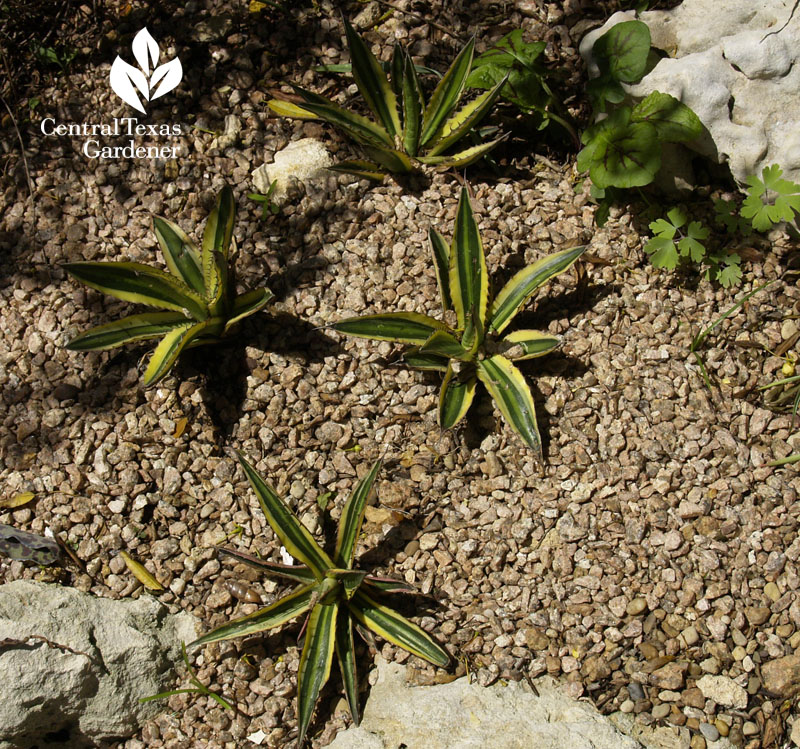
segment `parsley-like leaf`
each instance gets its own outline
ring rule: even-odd
[[[754,175],[748,177],[746,181],[749,186],[748,195],[742,204],[741,215],[751,221],[753,227],[758,231],[767,231],[780,221],[792,221],[796,213],[800,213],[800,185],[781,178],[782,170],[777,164],[763,168],[761,179]]]

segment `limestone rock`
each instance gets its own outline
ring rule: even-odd
[[[746,690],[727,677],[723,676],[714,676],[706,674],[696,684],[706,699],[710,699],[718,704],[743,710],[747,707],[748,697]]]
[[[277,181],[273,199],[278,200],[285,196],[290,177],[303,181],[321,176],[326,168],[330,166],[333,162],[330,154],[321,142],[311,138],[304,138],[290,143],[283,150],[275,153],[273,164],[265,164],[255,170],[252,175],[254,185],[257,191],[263,194],[267,193],[273,181]]]
[[[669,56],[661,60],[639,84],[624,87],[636,101],[656,90],[671,94],[694,110],[711,135],[688,145],[693,149],[720,163],[728,162],[733,176],[741,183],[749,175],[760,175],[763,167],[776,163],[782,167],[786,178],[800,182],[800,129],[797,124],[800,106],[800,44],[800,13],[779,33],[789,16],[792,4],[776,0],[754,3],[750,0],[732,0],[723,4],[708,0],[686,0],[673,10],[643,12],[640,17],[650,28],[653,45],[667,52]],[[581,41],[580,50],[589,65],[590,74],[598,69],[591,59],[591,48],[597,38],[614,24],[637,17],[631,12],[614,14],[604,26],[591,32]]]
[[[0,701],[0,749],[23,749],[56,740],[61,745],[76,745],[132,735],[142,723],[165,709],[158,702],[139,704],[139,698],[172,687],[173,665],[180,657],[180,640],[190,641],[196,636],[194,620],[190,615],[169,616],[166,608],[148,595],[136,600],[117,601],[95,597],[70,588],[19,580],[0,586],[0,640],[7,641],[0,653],[4,700]]]
[[[789,699],[800,691],[800,654],[792,654],[772,660],[762,665],[761,671],[762,681],[765,690],[778,697]]]
[[[544,677],[536,681],[539,696],[534,695],[527,686],[516,682],[484,688],[460,678],[448,684],[412,688],[406,685],[405,666],[379,661],[377,682],[371,689],[365,708],[361,726],[340,733],[330,745],[331,749],[396,749],[402,745],[410,749],[464,749],[475,747],[558,749],[638,749],[639,743],[620,733],[589,703],[576,701],[564,696],[550,679]]]

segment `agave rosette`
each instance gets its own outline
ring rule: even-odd
[[[390,66],[390,78],[364,41],[345,19],[344,24],[351,57],[351,70],[358,88],[375,120],[348,110],[321,96],[298,86],[292,87],[302,100],[300,105],[276,98],[267,103],[279,115],[308,119],[321,119],[338,127],[361,146],[367,158],[342,162],[332,168],[379,181],[387,173],[410,173],[422,165],[459,168],[469,165],[494,148],[501,141],[474,142],[466,148],[454,147],[471,133],[477,141],[476,126],[488,112],[506,82],[506,78],[468,103],[459,107],[474,56],[474,39],[470,40],[457,56],[426,102],[415,66],[406,50],[396,44]]]
[[[483,246],[465,187],[461,192],[452,243],[448,244],[438,231],[431,229],[429,234],[443,311],[454,310],[457,322],[455,329],[430,316],[414,312],[385,313],[349,318],[333,324],[332,328],[347,335],[406,344],[412,347],[404,356],[405,363],[416,368],[444,372],[439,399],[439,424],[446,429],[455,426],[466,414],[472,402],[479,380],[485,386],[508,424],[541,459],[542,450],[532,393],[523,375],[513,362],[543,356],[561,344],[558,336],[536,330],[519,330],[503,333],[522,307],[541,286],[570,267],[586,249],[582,246],[563,250],[545,257],[517,272],[491,301]]]

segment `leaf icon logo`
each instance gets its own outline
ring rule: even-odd
[[[145,27],[134,38],[132,45],[133,55],[140,68],[134,67],[117,56],[111,68],[110,79],[112,90],[124,101],[145,115],[146,111],[138,94],[146,101],[151,101],[169,92],[179,84],[182,78],[182,66],[178,57],[158,66],[160,52],[158,44]]]

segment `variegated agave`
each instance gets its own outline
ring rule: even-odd
[[[334,652],[337,657],[351,714],[356,725],[360,722],[353,630],[353,620],[396,645],[438,666],[446,666],[450,657],[426,632],[375,598],[383,593],[414,592],[406,584],[353,569],[354,554],[368,499],[380,467],[378,461],[357,485],[342,510],[334,553],[331,557],[321,548],[291,510],[243,457],[238,457],[258,499],[265,517],[287,551],[303,564],[289,565],[275,563],[232,550],[225,552],[265,572],[298,583],[295,590],[262,609],[221,626],[195,641],[190,647],[261,632],[275,628],[302,614],[306,614],[305,639],[298,670],[298,747],[302,745],[320,691],[329,678]]]
[[[471,68],[474,51],[474,39],[467,43],[435,88],[427,104],[414,66],[409,55],[399,44],[395,45],[391,66],[391,82],[378,61],[361,38],[345,19],[344,23],[351,57],[351,69],[358,88],[377,122],[343,108],[325,98],[297,86],[292,87],[303,99],[301,106],[277,98],[267,102],[271,109],[281,115],[306,119],[322,119],[339,127],[361,146],[368,160],[349,160],[336,165],[334,169],[377,180],[382,179],[386,173],[409,173],[418,168],[418,164],[445,167],[463,167],[475,161],[494,147],[500,140],[482,143],[454,152],[453,147],[471,132],[492,106],[507,78],[456,111]]]
[[[539,287],[571,266],[584,251],[583,246],[560,251],[543,258],[515,274],[489,304],[489,284],[483,247],[466,189],[462,188],[451,246],[434,228],[429,233],[443,310],[455,310],[457,324],[455,329],[438,320],[423,314],[408,312],[369,315],[345,319],[332,325],[335,330],[352,336],[410,344],[414,347],[404,356],[405,362],[414,368],[443,371],[444,377],[439,399],[439,422],[442,428],[451,428],[464,417],[473,399],[478,379],[484,384],[510,426],[541,459],[542,451],[532,394],[522,374],[512,361],[542,356],[560,345],[560,337],[534,330],[519,330],[499,337],[520,309]]]
[[[93,288],[120,299],[160,308],[167,311],[132,315],[111,323],[92,328],[72,339],[66,347],[77,351],[110,349],[135,341],[163,337],[155,349],[144,376],[144,386],[150,386],[166,375],[184,349],[219,341],[239,321],[263,308],[274,294],[264,287],[239,296],[235,296],[233,273],[229,269],[229,249],[233,241],[233,227],[236,211],[232,190],[226,186],[222,190],[207,221],[200,251],[177,225],[163,218],[154,217],[154,230],[170,273],[136,262],[80,262],[68,264],[64,267],[76,279]]]

